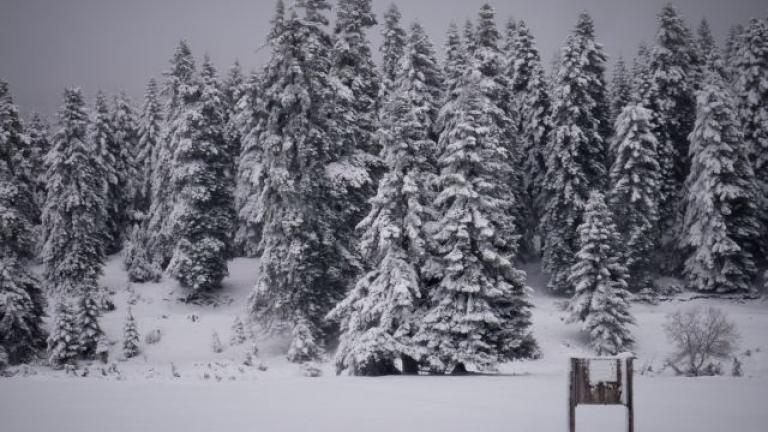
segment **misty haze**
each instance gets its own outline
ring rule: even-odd
[[[768,9],[762,0],[616,0],[422,0],[3,0],[0,6],[0,430],[10,432],[379,431],[448,432],[538,431],[761,432],[768,428]]]

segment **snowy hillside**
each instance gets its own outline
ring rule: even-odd
[[[590,353],[577,325],[566,324],[558,300],[543,292],[538,266],[528,266],[529,282],[536,289],[533,330],[542,348],[542,359],[503,365],[499,374],[486,376],[353,378],[335,376],[330,362],[325,362],[322,378],[302,377],[298,366],[284,360],[287,341],[258,341],[259,355],[252,366],[242,365],[249,345],[229,346],[230,329],[236,315],[242,317],[256,268],[254,259],[236,259],[230,263],[230,273],[219,296],[222,304],[216,307],[191,305],[178,301],[183,293],[173,281],[129,285],[118,255],[110,259],[101,283],[114,291],[115,311],[105,313],[101,321],[109,339],[120,343],[129,300],[142,337],[140,356],[119,362],[120,344],[113,345],[110,357],[119,371],[103,376],[99,371],[107,366],[94,361],[86,378],[69,376],[44,366],[30,368],[24,378],[22,366],[17,377],[0,381],[0,416],[14,426],[13,432],[51,430],[55,425],[65,431],[212,431],[216,430],[323,431],[452,431],[563,430],[566,410],[566,360],[571,353]],[[632,304],[637,321],[637,370],[654,370],[636,378],[637,426],[639,431],[724,431],[735,417],[743,420],[741,432],[762,431],[768,416],[762,408],[768,384],[768,303],[764,300],[741,302],[726,300],[677,300],[655,306]],[[746,377],[682,378],[658,372],[669,350],[661,325],[670,310],[694,305],[714,305],[727,311],[742,335],[739,347]],[[579,426],[607,430],[623,421],[621,407],[579,408]],[[219,354],[212,352],[212,332],[216,331],[226,348]],[[157,344],[146,344],[143,336],[155,328],[163,335]],[[117,423],[115,413],[130,405]],[[45,417],[34,414],[43,408]],[[173,376],[172,362],[179,376]]]

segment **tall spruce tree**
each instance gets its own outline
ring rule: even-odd
[[[393,89],[398,75],[399,64],[405,51],[407,35],[400,23],[402,17],[400,11],[393,2],[387,9],[384,14],[384,26],[382,32],[383,42],[379,50],[382,56],[381,90],[380,101],[385,102]]]
[[[0,142],[0,229],[0,348],[7,357],[6,361],[12,365],[30,360],[38,351],[45,347],[46,337],[43,320],[45,313],[46,301],[41,289],[40,283],[28,269],[26,259],[32,257],[34,250],[34,241],[31,230],[32,222],[24,211],[23,204],[28,202],[29,193],[23,181],[25,174],[17,175],[20,170],[14,168],[15,157],[9,158],[11,139]],[[6,113],[10,111],[7,107],[3,107]],[[3,138],[12,138],[10,133]]]
[[[630,104],[623,109],[615,124],[616,133],[612,141],[615,157],[610,173],[610,181],[611,185],[607,200],[614,213],[619,232],[622,236],[623,258],[631,277],[627,283],[634,292],[651,286],[652,268],[653,262],[651,258],[659,244],[659,210],[660,166],[658,160],[657,141],[652,132],[652,113],[638,104]]]
[[[98,321],[100,313],[98,304],[91,293],[84,293],[78,300],[76,314],[75,328],[78,335],[78,345],[81,355],[85,358],[92,359],[96,356],[100,340],[104,337],[104,333]]]
[[[146,231],[153,234],[149,237],[147,248],[152,254],[152,259],[161,269],[165,269],[171,259],[176,240],[173,236],[172,218],[170,216],[174,208],[175,202],[172,174],[173,159],[179,142],[178,127],[184,123],[179,119],[188,113],[189,105],[195,102],[199,89],[194,59],[187,41],[181,40],[178,45],[171,60],[171,69],[165,73],[167,80],[163,92],[166,98],[165,122],[168,126],[164,134],[153,161],[151,203],[146,223]]]
[[[579,226],[580,249],[570,273],[569,278],[575,290],[568,306],[571,321],[583,321],[583,329],[589,334],[592,346],[599,355],[615,355],[631,347],[634,341],[627,327],[635,322],[630,313],[629,298],[627,287],[628,272],[622,261],[619,245],[620,239],[609,210],[601,193],[593,192],[590,197],[585,210],[584,222]]]
[[[544,203],[543,180],[546,171],[545,154],[546,144],[552,129],[551,116],[551,100],[545,73],[540,61],[539,53],[535,46],[535,41],[525,22],[521,21],[517,26],[513,55],[508,62],[507,73],[511,81],[511,91],[518,119],[514,126],[521,151],[522,180],[521,201],[523,205],[521,252],[530,259],[539,252],[535,242],[535,237],[539,232],[539,224],[542,216]]]
[[[619,57],[614,67],[610,89],[611,121],[614,125],[617,119],[624,109],[631,102],[631,82],[628,70],[627,71],[626,63],[623,57]],[[615,149],[613,149],[610,156],[614,157]]]
[[[35,224],[39,222],[40,216],[40,209],[36,206],[32,195],[35,188],[35,180],[33,176],[34,162],[32,158],[32,148],[17,108],[13,100],[8,84],[0,79],[0,161],[5,161],[8,169],[18,183],[19,190],[22,200],[17,204],[18,208],[28,220]]]
[[[172,224],[172,237],[175,241],[172,257],[167,271],[184,286],[193,290],[192,295],[219,288],[223,279],[227,274],[227,257],[231,251],[230,236],[233,224],[232,193],[228,173],[233,163],[225,137],[226,117],[226,104],[212,63],[206,55],[201,69],[199,89],[190,89],[186,102],[186,108],[170,127],[175,148],[171,176],[176,204],[171,214]]]
[[[431,43],[419,23],[411,27],[406,50],[391,98],[384,108],[390,120],[382,155],[386,167],[370,212],[357,228],[362,232],[361,248],[368,272],[359,279],[356,285],[328,316],[341,323],[341,336],[336,358],[337,373],[344,371],[356,375],[382,375],[396,372],[395,360],[401,357],[404,371],[412,373],[418,354],[410,339],[418,327],[419,308],[424,289],[422,270],[427,254],[427,234],[424,226],[430,221],[429,208],[432,195],[430,186],[437,170],[433,163],[436,144],[431,135],[441,95],[441,76]]]
[[[163,140],[163,124],[162,109],[158,97],[158,90],[156,81],[153,77],[147,84],[142,112],[138,124],[138,139],[135,165],[138,172],[138,191],[139,201],[136,210],[143,213],[146,219],[152,199],[152,180],[154,173],[155,160],[161,148]]]
[[[240,253],[249,257],[255,257],[260,255],[259,246],[262,232],[261,205],[260,196],[263,189],[265,180],[262,169],[262,159],[264,153],[259,133],[260,124],[267,109],[263,104],[261,97],[262,86],[269,87],[269,83],[262,83],[260,74],[254,73],[248,80],[239,101],[234,120],[241,140],[241,151],[238,158],[234,199],[236,215],[236,228],[234,238],[235,249]],[[273,74],[271,79],[279,79],[277,75]]]
[[[739,49],[735,62],[735,93],[738,98],[738,113],[746,151],[751,162],[757,183],[756,199],[759,218],[763,228],[761,235],[764,256],[768,251],[768,226],[768,19],[756,20],[751,21],[740,37]]]
[[[547,149],[547,170],[543,181],[546,200],[542,223],[544,238],[543,256],[545,269],[550,275],[548,286],[554,292],[565,294],[572,293],[574,288],[568,276],[578,250],[578,227],[582,222],[585,207],[591,190],[602,190],[607,180],[606,153],[606,144],[601,133],[604,111],[596,94],[604,82],[602,78],[603,66],[606,58],[601,45],[595,42],[593,23],[589,15],[582,13],[575,28],[561,52],[561,59],[553,96],[553,129]]]
[[[120,173],[123,178],[123,192],[126,198],[126,208],[122,211],[126,213],[124,217],[125,222],[121,228],[121,239],[125,240],[130,232],[130,223],[138,220],[136,210],[141,204],[142,199],[141,192],[141,179],[138,161],[140,156],[138,119],[135,110],[129,97],[125,92],[121,92],[113,98],[112,124],[114,129],[115,142],[119,150],[121,164]]]
[[[34,204],[41,211],[44,205],[46,194],[46,187],[47,181],[45,177],[46,167],[45,158],[51,147],[48,123],[37,113],[33,113],[32,118],[27,129],[31,154],[33,185]]]
[[[104,237],[107,208],[106,198],[107,182],[97,141],[87,136],[88,116],[81,89],[71,88],[64,92],[64,104],[59,114],[59,129],[53,137],[53,146],[47,157],[47,197],[42,218],[43,236],[42,259],[45,267],[44,276],[49,290],[70,295],[91,292],[96,289],[97,279],[101,275],[104,258]]]
[[[353,229],[365,216],[370,208],[368,201],[376,192],[376,184],[382,172],[382,164],[378,157],[380,145],[376,136],[378,125],[378,109],[379,79],[365,32],[377,23],[372,10],[371,0],[341,0],[337,3],[332,53],[331,84],[340,87],[335,90],[333,127],[331,131],[331,138],[339,147],[333,161],[326,168],[326,176],[330,182],[329,191],[336,207],[334,214],[335,236],[339,242],[338,246],[344,250],[341,255],[346,262],[340,264],[348,278],[347,284],[352,285],[359,271],[359,259],[355,253],[357,239]]]
[[[513,215],[517,205],[507,183],[514,167],[509,164],[509,149],[504,141],[505,133],[495,121],[505,113],[486,92],[487,79],[480,70],[481,62],[473,62],[473,67],[466,75],[457,101],[453,124],[443,132],[439,160],[440,173],[436,182],[439,192],[433,203],[438,218],[434,230],[435,253],[438,264],[437,282],[429,289],[426,312],[415,340],[426,352],[424,361],[432,370],[462,372],[469,363],[481,369],[493,368],[497,362],[536,355],[536,344],[530,332],[530,289],[525,284],[525,274],[514,267],[517,251],[518,235]]]
[[[741,48],[741,37],[744,32],[744,27],[740,24],[733,26],[730,28],[724,45],[723,56],[724,61],[728,75],[729,81],[735,84],[735,83],[738,78],[738,74],[736,69],[738,64],[739,52]]]
[[[260,106],[263,117],[255,131],[264,151],[261,170],[264,182],[255,205],[259,211],[254,217],[262,223],[260,270],[250,302],[251,314],[269,330],[283,331],[301,321],[309,331],[296,332],[290,352],[296,351],[302,344],[324,340],[324,316],[344,294],[347,275],[341,274],[339,266],[347,261],[339,247],[332,222],[337,210],[331,196],[326,175],[326,168],[339,154],[339,143],[332,141],[334,87],[330,81],[332,40],[327,31],[326,11],[331,6],[324,0],[305,0],[293,4],[271,34],[272,56],[265,71]],[[312,338],[304,340],[309,333]]]
[[[742,132],[737,117],[735,101],[719,73],[710,72],[707,76],[707,83],[697,96],[696,122],[691,137],[691,170],[686,183],[685,210],[682,233],[682,244],[688,252],[684,271],[689,284],[695,289],[707,292],[748,292],[752,290],[752,284],[756,271],[753,253],[756,249],[760,228],[757,216],[756,194],[754,173],[746,155]]]
[[[115,131],[106,97],[100,90],[96,96],[88,132],[88,139],[92,141],[91,145],[96,152],[96,160],[94,168],[98,169],[106,182],[105,201],[106,209],[106,216],[103,220],[104,225],[103,238],[103,253],[108,254],[116,253],[120,249],[123,238],[123,231],[127,221],[127,210],[129,202],[126,185],[127,179],[124,174],[126,160],[122,151],[122,144],[116,141]]]
[[[683,185],[689,169],[688,136],[692,129],[695,115],[696,66],[697,60],[694,40],[682,17],[674,6],[667,4],[659,14],[659,29],[657,33],[655,46],[651,49],[648,76],[650,81],[645,87],[645,93],[639,96],[644,106],[654,113],[654,132],[659,142],[658,152],[662,171],[660,218],[663,230],[662,246],[670,253],[674,248],[673,239],[679,217],[680,203]],[[672,270],[676,265],[675,254],[670,254],[666,270]]]

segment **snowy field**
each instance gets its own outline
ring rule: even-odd
[[[222,353],[212,353],[211,336],[215,330],[226,346],[234,316],[245,316],[246,299],[254,278],[255,262],[247,259],[233,260],[222,296],[223,304],[216,307],[187,305],[176,300],[183,293],[171,282],[128,286],[117,256],[109,261],[102,283],[115,291],[116,311],[105,314],[101,321],[110,339],[120,341],[129,299],[142,336],[155,327],[163,333],[160,343],[142,346],[143,354],[129,361],[115,361],[118,370],[102,375],[100,362],[90,365],[88,378],[74,377],[36,365],[12,378],[0,380],[0,416],[3,420],[3,432],[48,431],[96,432],[209,431],[443,431],[562,431],[566,429],[566,369],[568,354],[587,352],[577,326],[565,323],[557,301],[541,291],[542,280],[535,267],[529,268],[529,283],[537,289],[533,330],[544,352],[541,360],[504,365],[498,375],[455,377],[401,377],[367,378],[336,377],[329,361],[321,378],[303,378],[297,366],[283,360],[283,341],[259,341],[260,354],[253,367],[243,365],[247,346],[227,346]],[[636,425],[638,431],[763,432],[768,421],[768,303],[764,300],[741,302],[730,300],[682,299],[654,306],[633,304],[638,324],[633,330],[638,339],[636,375]],[[680,378],[660,369],[669,350],[661,325],[669,311],[694,305],[715,305],[724,309],[740,328],[739,352],[744,362],[744,377]],[[580,407],[577,413],[579,430],[600,431],[622,430],[624,412],[622,407]],[[119,345],[113,345],[111,359],[119,358]],[[731,362],[722,363],[727,373]],[[268,368],[259,371],[259,362]]]

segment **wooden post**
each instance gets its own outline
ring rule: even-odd
[[[569,432],[576,432],[575,414],[576,408],[576,393],[577,389],[576,376],[579,364],[578,359],[572,357],[570,360],[569,384],[568,407],[568,416]]]
[[[627,376],[626,385],[627,388],[622,390],[627,392],[626,403],[627,401],[627,432],[634,432],[634,416],[633,393],[633,359],[629,357],[626,361],[626,378]]]

